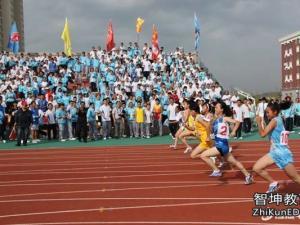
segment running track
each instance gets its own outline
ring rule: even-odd
[[[180,225],[197,224],[209,224],[213,225],[224,224],[241,225],[264,224],[300,224],[300,219],[296,218],[288,220],[278,219],[272,219],[268,221],[252,217],[253,195],[256,192],[264,193],[268,185],[259,178],[255,177],[256,183],[250,186],[244,186],[242,173],[230,168],[225,168],[223,177],[219,179],[208,177],[210,170],[199,160],[192,160],[180,150],[172,151],[166,145],[141,146],[124,147],[86,148],[63,149],[0,151],[0,224],[107,224],[111,225],[124,224],[132,225],[137,224],[176,224]],[[233,143],[234,154],[249,170],[259,157],[268,151],[268,142],[263,142]],[[297,169],[300,170],[300,140],[290,141],[290,145],[294,153]],[[285,184],[281,191],[288,192],[300,193],[300,187],[294,184]],[[275,167],[271,167],[271,174],[279,180],[287,180],[286,175]]]

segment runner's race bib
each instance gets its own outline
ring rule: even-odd
[[[218,138],[227,139],[229,139],[229,128],[227,124],[225,123],[221,123],[218,125],[218,129],[217,136]]]
[[[280,145],[286,145],[284,146],[288,145],[288,141],[289,131],[282,131],[280,135]]]

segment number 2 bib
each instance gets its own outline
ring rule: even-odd
[[[217,137],[220,138],[225,139],[229,139],[229,128],[227,124],[225,123],[219,123],[218,128]]]

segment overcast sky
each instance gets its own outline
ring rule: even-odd
[[[202,60],[218,80],[226,87],[238,87],[246,91],[255,92],[276,91],[280,90],[280,46],[277,40],[281,37],[294,32],[300,30],[300,0],[295,0],[50,0],[24,0],[25,32],[25,47],[28,52],[54,52],[63,50],[63,43],[60,36],[64,23],[65,17],[68,17],[72,42],[73,51],[89,50],[93,46],[104,46],[108,21],[112,20],[117,45],[122,41],[126,43],[130,41],[136,41],[135,22],[137,17],[142,17],[145,21],[139,43],[150,42],[152,24],[156,24],[158,28],[160,45],[171,51],[177,46],[183,46],[187,52],[193,50],[194,43],[193,16],[195,11],[200,19],[201,27],[200,52]]]

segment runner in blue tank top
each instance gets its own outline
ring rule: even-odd
[[[265,169],[265,168],[274,164],[275,163],[280,169],[284,170],[289,177],[294,181],[300,184],[300,176],[295,168],[293,164],[293,156],[291,152],[288,147],[288,136],[289,132],[284,129],[283,119],[279,115],[281,109],[284,109],[289,107],[288,103],[280,103],[282,104],[274,103],[269,103],[266,109],[266,113],[268,118],[270,122],[265,129],[262,128],[261,119],[262,118],[258,117],[256,119],[258,126],[260,136],[264,137],[268,135],[271,143],[270,152],[264,156],[257,161],[253,167],[253,171],[270,183],[267,193],[269,193],[277,191],[279,186],[277,181],[274,180]]]
[[[240,170],[245,176],[245,184],[251,184],[253,181],[251,174],[247,171],[241,163],[235,159],[235,158],[229,150],[229,145],[228,140],[230,136],[235,136],[236,131],[238,128],[240,123],[230,117],[232,113],[229,107],[223,102],[217,102],[215,109],[215,113],[216,119],[213,123],[213,133],[215,137],[215,146],[209,149],[202,153],[200,157],[204,161],[213,169],[213,173],[209,176],[217,177],[222,176],[222,173],[212,160],[210,157],[223,156],[226,161],[240,169]],[[228,123],[232,123],[235,124],[233,130],[229,136],[229,126]]]

